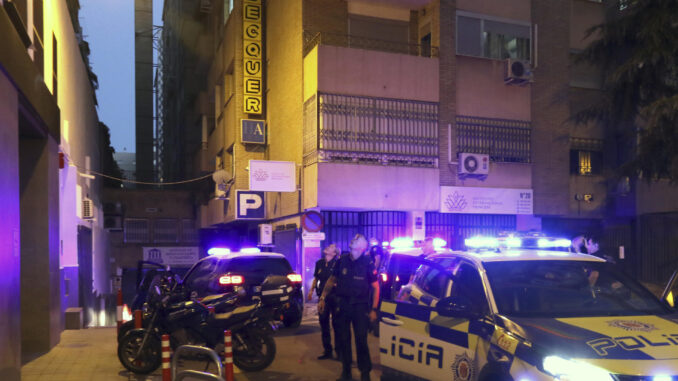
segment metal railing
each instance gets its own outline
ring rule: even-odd
[[[498,119],[469,116],[457,116],[456,121],[458,148],[458,152],[488,154],[493,162],[527,163],[531,163],[531,126],[529,121]]]
[[[326,32],[304,31],[304,44],[303,55],[308,54],[315,46],[322,45],[329,45],[333,46],[346,47],[395,53],[426,57],[438,57],[438,47],[421,44],[414,44],[402,42],[390,41],[343,34]]]
[[[224,370],[221,360],[215,351],[209,348],[191,345],[182,345],[176,350],[172,359],[171,370],[172,380],[177,381],[183,380],[185,378],[197,379],[213,381],[224,381]],[[216,364],[217,374],[210,373],[193,370],[183,370],[180,372],[177,371],[178,365],[178,359],[185,353],[190,353],[199,355],[208,356],[210,360]]]
[[[309,165],[319,161],[330,162],[347,162],[386,165],[438,167],[438,103],[407,100],[365,97],[320,93],[304,105],[304,165]]]

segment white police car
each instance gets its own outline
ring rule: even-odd
[[[419,259],[420,265],[412,281],[389,299],[381,300],[380,355],[383,372],[382,380],[516,380],[578,380],[657,381],[678,380],[678,314],[673,308],[675,275],[662,302],[637,282],[620,272],[614,265],[596,257],[560,251],[521,248],[516,240],[511,248],[457,252],[448,251]]]

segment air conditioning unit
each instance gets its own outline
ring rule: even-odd
[[[506,62],[505,78],[504,79],[505,84],[524,85],[533,82],[533,75],[531,66],[529,61],[518,60],[512,59],[508,59],[504,62]]]
[[[82,218],[85,219],[93,219],[94,217],[94,208],[93,203],[91,199],[84,198],[82,201]]]
[[[461,175],[466,176],[472,175],[485,176],[489,174],[489,155],[484,154],[466,153],[459,153],[458,173]]]

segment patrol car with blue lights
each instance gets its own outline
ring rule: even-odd
[[[673,308],[678,276],[674,275],[661,300],[637,282],[619,271],[615,265],[597,257],[565,251],[570,242],[544,237],[538,248],[524,249],[520,237],[500,239],[475,237],[466,241],[468,251],[442,250],[425,258],[418,258],[419,267],[409,283],[382,300],[380,310],[380,356],[383,373],[382,380],[441,380],[468,381],[513,380],[517,381],[558,380],[581,381],[678,381],[678,312]]]

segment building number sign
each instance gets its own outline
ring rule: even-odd
[[[262,75],[263,71],[262,56],[262,7],[261,0],[243,0],[243,58],[244,112],[248,114],[262,114],[263,104],[263,80]]]

